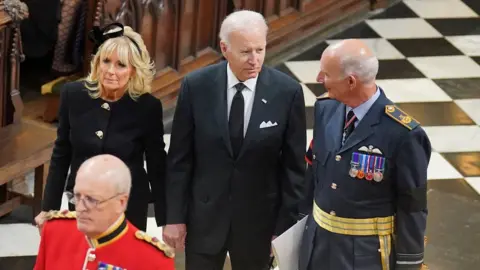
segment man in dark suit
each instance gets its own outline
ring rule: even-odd
[[[186,268],[190,270],[222,269],[228,251],[234,270],[253,270],[268,269],[271,240],[293,225],[298,216],[298,210],[303,190],[305,163],[306,131],[304,99],[302,88],[296,81],[281,72],[263,66],[266,44],[267,26],[262,15],[251,11],[239,11],[231,14],[222,23],[220,33],[222,53],[228,61],[207,67],[189,74],[182,83],[173,124],[168,159],[167,194],[167,225],[164,230],[164,241],[177,248],[182,247],[186,233]]]
[[[315,122],[311,155],[312,182],[316,189],[305,199],[313,202],[303,236],[299,265],[300,270],[367,270],[420,269],[422,265],[427,214],[426,196],[427,170],[431,153],[431,144],[426,134],[417,121],[394,105],[376,84],[375,79],[378,69],[378,60],[364,43],[358,40],[345,40],[329,47],[325,50],[320,61],[320,72],[317,79],[329,92],[319,98],[315,105]]]

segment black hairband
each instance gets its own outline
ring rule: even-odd
[[[97,51],[100,46],[108,39],[117,37],[124,36],[124,27],[121,23],[115,22],[108,25],[101,29],[100,27],[96,26],[94,26],[92,30],[89,32],[88,36],[90,40],[94,43],[94,47],[92,53],[92,54],[96,54]],[[140,54],[142,53],[141,52],[140,48],[136,42],[131,38],[127,36],[126,36],[135,46]],[[109,33],[106,32],[116,26],[120,28],[118,31],[114,31]]]

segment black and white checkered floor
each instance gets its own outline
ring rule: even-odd
[[[319,68],[319,59],[326,46],[340,39],[351,38],[361,38],[371,46],[380,60],[380,70],[378,76],[378,84],[397,105],[420,121],[430,138],[434,150],[428,170],[429,190],[429,221],[427,233],[429,240],[426,252],[427,264],[434,270],[478,269],[480,260],[480,174],[480,0],[405,0],[384,11],[340,33],[281,64],[277,68],[296,78],[304,87],[308,126],[308,141],[310,141],[313,122],[313,105],[316,97],[326,90],[315,81]],[[31,269],[40,239],[37,230],[29,224],[29,209],[21,209],[8,217],[0,220],[0,269]],[[155,235],[162,235],[151,217],[147,231]],[[169,142],[169,134],[164,138]]]

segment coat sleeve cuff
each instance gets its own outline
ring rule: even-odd
[[[423,253],[417,254],[401,254],[397,253],[396,256],[396,265],[395,269],[406,269],[417,270],[421,269],[424,261],[424,255]]]

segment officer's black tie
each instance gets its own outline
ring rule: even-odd
[[[234,86],[237,91],[233,98],[230,111],[229,120],[229,127],[230,139],[233,151],[234,158],[237,158],[241,148],[243,142],[244,136],[244,98],[242,94],[242,90],[246,87],[243,83],[239,83]]]
[[[353,131],[355,127],[356,117],[353,110],[350,110],[347,115],[347,117],[345,121],[344,130],[344,139],[343,141],[345,142],[349,136],[350,136]]]

